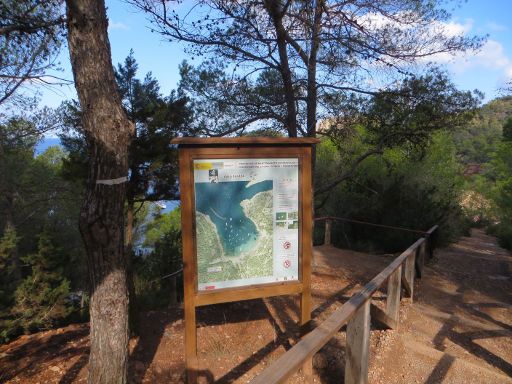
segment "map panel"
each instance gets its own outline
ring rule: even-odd
[[[298,169],[299,163],[297,158],[264,158],[262,159],[208,159],[194,160],[194,180],[196,215],[196,236],[198,283],[198,290],[209,290],[282,281],[298,280],[298,235],[299,231],[298,194]]]

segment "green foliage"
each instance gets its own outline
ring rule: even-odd
[[[42,329],[48,329],[67,317],[72,311],[72,307],[67,301],[70,291],[70,282],[62,276],[62,257],[60,250],[56,249],[48,234],[44,232],[39,237],[37,253],[24,256],[22,260],[31,270],[30,274],[25,278],[17,288],[15,294],[15,304],[12,311],[17,320],[26,332]]]
[[[181,229],[181,210],[178,208],[170,212],[165,214],[158,214],[153,221],[150,222],[146,227],[146,231],[144,245],[150,247],[155,247],[159,242],[163,241],[166,235],[171,234],[176,234],[180,233]]]
[[[478,105],[481,95],[476,93],[458,91],[445,73],[438,71],[433,71],[423,76],[408,78],[403,81],[396,90],[381,92],[368,100],[363,124],[369,134],[376,143],[382,143],[388,147],[400,145],[407,145],[421,147],[428,143],[432,133],[448,127],[452,130],[465,124],[472,117],[472,112]]]
[[[255,79],[225,73],[225,65],[219,60],[209,60],[196,67],[184,62],[180,66],[181,79],[179,85],[179,91],[190,98],[194,112],[194,119],[192,123],[195,130],[204,135],[214,135],[232,133],[245,134],[254,122],[258,120],[258,126],[262,126],[263,131],[286,132],[283,122],[283,117],[286,113],[285,102],[281,80],[279,72],[275,70],[262,70]]]
[[[502,137],[503,135],[503,140],[510,141],[512,141],[512,117],[509,117],[503,126],[503,130]]]
[[[490,173],[495,181],[491,191],[491,194],[496,210],[495,214],[497,219],[491,228],[491,232],[495,234],[499,239],[502,246],[512,250],[512,142],[507,140],[499,145],[490,164]]]
[[[157,216],[152,222],[148,223],[147,228],[144,245],[153,249],[152,252],[146,255],[140,255],[134,258],[134,281],[136,293],[139,305],[139,309],[145,309],[163,306],[169,303],[170,289],[170,280],[161,278],[178,270],[182,267],[181,244],[181,213],[179,207],[171,212]],[[182,286],[181,274],[178,278],[178,287]]]
[[[328,177],[317,178],[316,194],[326,194],[337,184],[353,176],[358,166],[372,156],[381,155],[387,150],[395,148],[420,156],[431,140],[433,134],[448,127],[453,131],[471,120],[474,108],[479,104],[480,95],[476,93],[458,91],[443,72],[433,71],[425,76],[408,78],[390,90],[379,92],[369,97],[353,97],[342,100],[335,99],[332,101],[344,103],[345,112],[337,117],[324,121],[321,127],[323,134],[329,137],[340,152],[340,156],[336,172]]]
[[[0,313],[2,313],[12,305],[14,291],[18,282],[19,278],[16,274],[18,267],[16,264],[17,243],[21,239],[17,236],[15,228],[10,225],[6,227],[6,228],[0,241]]]
[[[134,201],[149,201],[170,200],[175,198],[177,191],[176,177],[177,173],[177,160],[176,149],[171,146],[170,141],[180,133],[187,131],[191,116],[191,111],[187,105],[188,99],[173,92],[167,97],[161,95],[158,82],[149,72],[142,80],[136,77],[138,66],[131,50],[123,65],[119,64],[115,71],[116,79],[125,110],[130,120],[135,123],[136,131],[129,149],[129,166],[130,172],[127,193],[127,199],[132,205]],[[63,145],[69,153],[69,157],[64,163],[63,174],[72,178],[85,180],[89,153],[80,118],[81,111],[76,101],[64,103],[59,109],[65,125],[65,130],[60,136]]]
[[[506,134],[507,128],[505,127],[506,123],[512,116],[512,97],[503,97],[490,102],[478,109],[474,118],[464,127],[455,131],[454,136],[458,154],[464,164],[476,163],[481,164],[489,162],[496,147]]]
[[[455,147],[449,134],[445,132],[438,132],[432,136],[430,146],[415,150],[407,146],[402,146],[386,150],[381,157],[368,158],[347,182],[336,187],[316,214],[319,216],[328,215],[392,226],[409,228],[419,230],[426,230],[435,224],[440,224],[441,241],[447,241],[456,237],[465,226],[459,202],[462,184],[459,165],[456,158]],[[338,245],[354,248],[378,250],[392,252],[403,250],[419,235],[391,229],[384,229],[347,222],[336,226],[334,238]],[[318,147],[317,155],[319,160],[317,170],[319,179],[326,172],[334,172],[327,164],[336,164],[338,154],[332,142],[325,140]]]
[[[0,228],[2,235],[0,242],[0,315],[1,341],[7,341],[23,331],[27,332],[50,327],[67,319],[72,307],[66,301],[71,290],[82,291],[87,290],[86,269],[83,246],[78,229],[78,214],[83,190],[81,185],[65,180],[61,177],[62,163],[67,154],[59,147],[51,147],[39,156],[34,157],[34,148],[39,137],[32,123],[22,119],[11,119],[6,125],[0,125]]]

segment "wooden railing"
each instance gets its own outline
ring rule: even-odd
[[[375,277],[360,291],[354,294],[347,302],[278,359],[268,368],[250,382],[252,384],[267,384],[282,383],[306,363],[318,351],[347,323],[347,328],[345,362],[345,384],[356,384],[368,383],[368,363],[370,339],[370,320],[390,328],[396,328],[399,320],[399,309],[403,286],[405,295],[413,299],[415,276],[421,277],[426,251],[433,251],[431,238],[439,226],[435,225],[426,232],[419,231],[423,236],[403,252]],[[371,303],[372,296],[383,284],[387,280],[387,292],[386,307],[384,311]],[[330,244],[331,223],[337,218],[328,217],[317,219],[325,221],[326,227],[325,241]]]

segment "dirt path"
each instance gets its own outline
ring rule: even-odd
[[[370,383],[512,383],[512,348],[510,344],[512,333],[512,284],[510,264],[512,256],[495,245],[494,239],[476,231],[473,237],[461,239],[458,243],[437,252],[436,260],[426,267],[424,277],[416,287],[414,305],[403,299],[400,328],[396,331],[371,330],[371,347]],[[282,297],[207,306],[197,310],[200,370],[201,383],[246,383],[270,364],[300,339],[300,331],[297,325],[299,306],[297,297]],[[75,324],[67,327],[21,337],[9,344],[0,346],[0,383],[86,383],[89,345],[87,324]],[[141,313],[139,321],[142,327],[140,336],[130,340],[129,383],[184,383],[183,311],[179,306],[164,310]],[[370,255],[322,246],[315,248],[315,266],[312,278],[313,320],[318,324],[344,303],[392,260],[392,255]],[[314,358],[314,383],[342,383],[344,374],[345,333],[342,329]],[[309,383],[299,373],[289,379],[289,384]],[[376,293],[374,300],[377,305],[385,303],[385,289]]]
[[[475,229],[470,237],[461,238],[459,242],[437,252],[435,260],[427,266],[423,278],[418,285],[414,304],[404,306],[399,331],[392,331],[392,340],[389,344],[374,351],[374,358],[370,376],[372,383],[512,383],[512,258],[510,254],[497,246],[495,239]]]

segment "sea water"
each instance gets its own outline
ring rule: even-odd
[[[252,184],[248,187],[249,181],[235,181],[215,183],[195,183],[195,188],[196,210],[208,216],[215,225],[226,256],[236,256],[243,252],[249,251],[255,244],[259,235],[258,231],[253,221],[246,216],[241,205],[242,200],[250,199],[260,192],[269,191],[273,189],[273,180],[266,180],[258,183]]]

